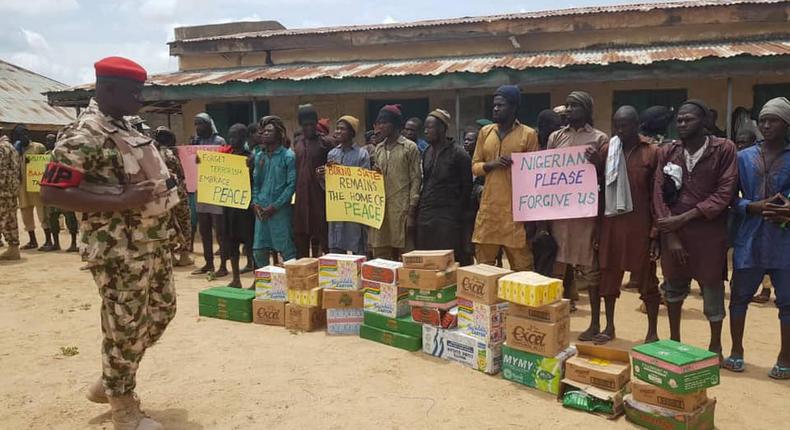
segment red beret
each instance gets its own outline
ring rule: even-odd
[[[147,80],[147,73],[145,69],[133,61],[122,57],[108,57],[98,61],[94,65],[97,78],[101,77],[118,78],[127,79],[143,83]]]

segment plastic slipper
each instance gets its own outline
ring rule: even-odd
[[[598,333],[600,334],[594,336],[592,340],[595,345],[604,345],[614,339],[614,337],[604,333]]]
[[[769,373],[769,377],[779,380],[790,380],[790,367],[782,367],[777,364],[773,366],[773,367]]]
[[[593,333],[588,331],[584,331],[578,336],[578,340],[580,341],[587,342],[592,341],[601,333]]]
[[[722,362],[721,367],[725,369],[733,372],[740,373],[745,370],[745,363],[743,358],[728,357]]]

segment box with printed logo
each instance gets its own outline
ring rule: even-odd
[[[475,302],[465,299],[458,299],[458,327],[462,332],[475,337],[485,342],[503,342],[505,339],[505,318],[509,303],[505,302],[493,304],[488,304]]]
[[[322,305],[324,309],[356,308],[363,308],[363,301],[364,291],[360,290],[343,290],[323,289],[322,300]]]
[[[438,308],[426,306],[411,306],[411,315],[414,320],[423,324],[435,326],[447,329],[456,327],[458,322],[458,308],[454,306],[447,310],[443,310]]]
[[[499,278],[513,272],[510,270],[484,264],[478,264],[469,266],[462,267],[457,270],[457,283],[458,289],[457,294],[460,298],[464,298],[479,303],[494,304],[500,301],[497,295],[497,282]]]
[[[366,280],[387,284],[394,285],[398,283],[398,269],[402,268],[403,264],[400,262],[382,259],[376,259],[362,263],[362,278]]]
[[[282,301],[266,300],[257,300],[253,300],[253,323],[278,326],[285,326],[285,306],[286,302]]]
[[[328,335],[359,335],[359,329],[363,321],[363,310],[360,308],[334,308],[326,310],[327,327],[326,331]]]
[[[370,340],[409,351],[419,351],[422,345],[422,338],[408,335],[374,327],[364,324],[360,328],[359,334],[361,338]]]
[[[284,262],[283,265],[286,271],[287,278],[302,278],[314,275],[317,275],[319,264],[318,259],[314,258],[301,258],[299,259],[294,259]]]
[[[454,261],[454,252],[451,250],[418,250],[406,253],[401,256],[404,267],[408,268],[419,269],[446,270]]]
[[[552,303],[562,298],[563,289],[561,280],[547,277],[534,272],[516,272],[504,276],[498,279],[498,297],[502,300],[526,306],[537,307]]]
[[[502,370],[504,379],[522,384],[544,392],[557,395],[563,378],[565,362],[576,353],[575,347],[569,347],[553,357],[548,357],[512,348],[505,344],[502,348]]]
[[[479,371],[490,374],[495,374],[500,371],[502,362],[502,343],[487,343],[454,329],[446,329],[425,325],[423,329],[423,353],[449,360],[458,362]]]
[[[324,310],[317,306],[306,307],[288,303],[285,308],[285,327],[288,329],[303,331],[313,331],[324,327],[326,323],[326,314]]]
[[[362,265],[366,258],[365,256],[361,256],[340,254],[327,254],[319,258],[319,267],[318,271],[319,279],[319,285],[323,288],[328,288],[342,290],[359,290],[361,287],[361,275]]]
[[[363,307],[366,312],[372,312],[393,318],[398,318],[409,314],[408,293],[406,290],[400,288],[396,285],[382,284],[370,281],[363,281],[364,286]]]
[[[400,287],[409,289],[432,290],[438,290],[455,284],[458,265],[457,263],[443,270],[403,268],[398,269],[398,282]]]
[[[634,368],[634,376],[637,378],[671,392],[683,394],[701,390],[718,385],[720,381],[719,368],[719,359],[717,354],[697,347],[670,340],[661,340],[661,341],[640,345],[633,347],[631,354]]]
[[[287,279],[285,269],[277,266],[268,266],[255,270],[255,292],[257,300],[274,300],[283,302],[287,300]]]
[[[570,343],[570,320],[567,318],[561,321],[554,323],[549,323],[513,316],[506,317],[506,341],[510,347],[538,354],[547,357],[553,357],[568,347]]]
[[[289,289],[288,292],[288,302],[301,306],[314,306],[321,307],[322,303],[322,294],[323,290],[319,286],[309,290]]]
[[[445,288],[434,290],[430,290],[408,289],[408,297],[410,301],[417,301],[441,304],[450,302],[456,300],[456,285],[452,285]]]
[[[570,300],[566,299],[562,299],[550,304],[545,305],[538,307],[531,307],[520,305],[513,303],[508,307],[507,315],[511,315],[524,318],[540,321],[549,322],[553,323],[570,317]]]

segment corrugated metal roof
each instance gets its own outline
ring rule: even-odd
[[[771,4],[788,2],[786,0],[694,0],[686,1],[663,2],[575,8],[498,15],[417,21],[401,23],[327,27],[248,32],[225,35],[177,40],[169,43],[176,44],[217,40],[257,38],[265,38],[281,36],[310,35],[395,29],[401,29],[496,22],[497,21],[536,19],[563,16],[574,16],[604,13],[633,12],[647,12],[659,9],[677,9],[722,6],[731,6],[743,4]]]
[[[512,54],[389,61],[368,61],[337,63],[295,64],[169,73],[151,76],[146,85],[163,86],[216,85],[232,82],[251,82],[259,80],[284,80],[299,81],[323,78],[339,79],[354,78],[372,78],[386,76],[431,76],[461,72],[482,74],[500,68],[516,70],[539,68],[559,68],[582,65],[598,65],[603,66],[616,63],[643,65],[665,61],[693,61],[711,57],[718,58],[728,58],[743,55],[761,57],[783,55],[790,55],[790,39],[779,40],[710,42],[693,44],[657,45],[646,47],[633,47]]]
[[[0,60],[0,122],[9,123],[39,124],[48,125],[64,125],[73,121],[76,116],[74,109],[49,106],[44,92],[68,89],[66,85],[6,62]]]

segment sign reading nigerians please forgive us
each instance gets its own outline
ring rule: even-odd
[[[596,216],[598,212],[598,184],[594,165],[588,162],[584,154],[587,146],[580,146],[550,150],[512,154],[513,163],[512,168],[512,195],[513,216],[515,221],[528,221],[579,218]]]
[[[326,212],[328,221],[350,221],[370,226],[377,229],[381,228],[383,222],[385,207],[385,194],[383,176],[378,172],[361,168],[336,165],[326,165]]]

